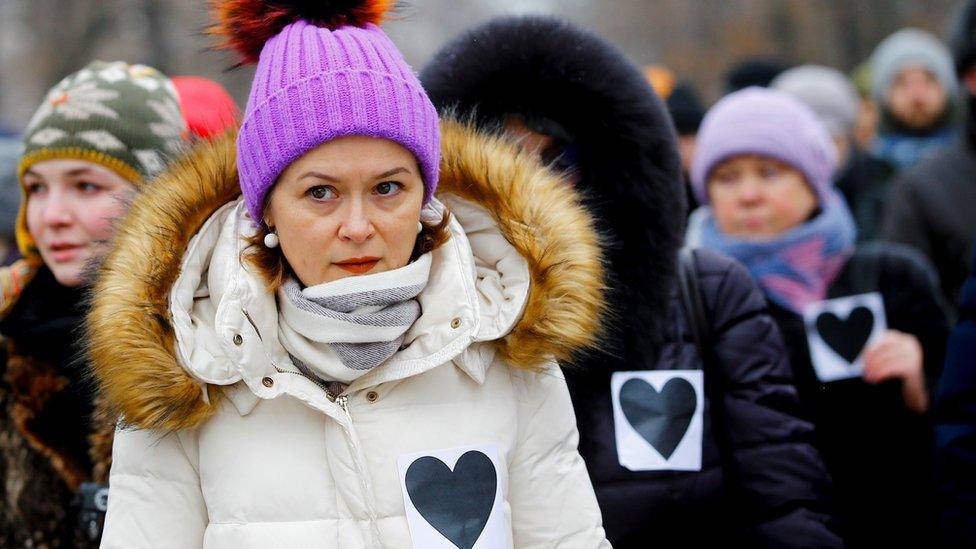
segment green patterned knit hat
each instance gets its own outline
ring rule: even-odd
[[[169,78],[152,67],[116,62],[94,61],[81,70],[65,78],[49,91],[45,99],[30,121],[23,137],[24,151],[19,164],[18,177],[23,184],[23,174],[34,164],[45,160],[69,158],[88,161],[105,166],[136,185],[163,171],[169,158],[179,152],[187,130],[176,90]],[[18,243],[24,256],[36,255],[33,242],[26,229],[26,192],[18,220]]]

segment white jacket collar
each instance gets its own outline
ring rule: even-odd
[[[484,350],[464,353],[473,343],[496,340],[506,335],[520,318],[529,294],[529,271],[527,261],[507,242],[485,208],[454,197],[446,197],[454,217],[449,227],[451,238],[434,252],[429,284],[419,296],[423,314],[406,333],[405,349],[353,384],[359,388],[410,377],[451,361],[477,382],[482,382],[492,354]],[[255,231],[241,199],[220,208],[191,240],[170,297],[178,359],[187,372],[202,382],[225,386],[243,380],[251,387],[263,387],[261,380],[277,367],[298,372],[279,341],[276,297],[265,289],[263,281],[240,261],[245,239]],[[235,348],[248,331],[243,323],[252,324],[266,355],[251,353],[243,362]],[[438,220],[445,206],[434,200],[424,214]]]

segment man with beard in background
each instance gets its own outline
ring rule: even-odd
[[[957,304],[962,286],[970,270],[969,262],[973,255],[973,243],[976,236],[976,217],[972,213],[976,205],[976,105],[976,10],[971,2],[960,19],[953,36],[952,44],[956,72],[963,84],[962,96],[968,107],[966,131],[948,147],[897,176],[887,203],[886,212],[882,226],[882,237],[887,240],[908,244],[922,251],[937,268],[943,294],[953,306]]]
[[[949,145],[953,138],[951,124],[954,113],[958,84],[953,70],[951,55],[945,45],[935,37],[921,30],[909,28],[894,33],[879,44],[871,58],[872,72],[872,95],[881,112],[880,126],[873,148],[874,154],[894,165],[897,169],[906,169],[927,156]]]

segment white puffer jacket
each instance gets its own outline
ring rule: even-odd
[[[241,262],[242,236],[252,230],[236,191],[232,138],[199,148],[141,194],[121,228],[116,247],[103,266],[90,318],[91,360],[104,392],[125,417],[116,437],[103,547],[205,547],[209,548],[326,547],[607,547],[599,511],[577,444],[574,415],[563,377],[555,361],[592,342],[602,304],[599,251],[594,229],[569,186],[520,155],[507,144],[453,123],[444,123],[444,168],[438,199],[454,213],[450,240],[435,251],[429,284],[419,298],[424,313],[408,332],[403,350],[335,396],[298,372],[278,340],[276,299]]]

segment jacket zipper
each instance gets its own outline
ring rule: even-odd
[[[284,373],[298,375],[313,382],[323,390],[328,400],[332,402],[336,402],[338,397],[336,394],[334,396],[322,380],[307,375],[302,372],[298,372],[282,369],[268,357],[269,362],[278,373]],[[263,342],[263,338],[260,331],[246,309],[241,308],[241,311],[252,327],[260,340]],[[348,416],[348,411],[344,409]]]
[[[348,407],[348,395],[333,395],[322,380],[315,379],[300,372],[295,372],[281,369],[268,357],[269,363],[280,373],[288,373],[303,376],[322,388],[328,400],[339,405],[349,422],[350,427],[352,424],[352,419]],[[369,491],[365,483],[366,472],[362,467],[362,456],[356,456],[361,459],[354,458],[359,470],[361,488],[366,499],[370,501]],[[350,448],[354,455],[362,452],[353,442],[353,434],[349,429],[342,427],[346,435]],[[374,516],[371,525],[371,532],[375,546],[382,547]],[[251,325],[260,340],[263,341],[260,331],[246,309],[240,309]]]

